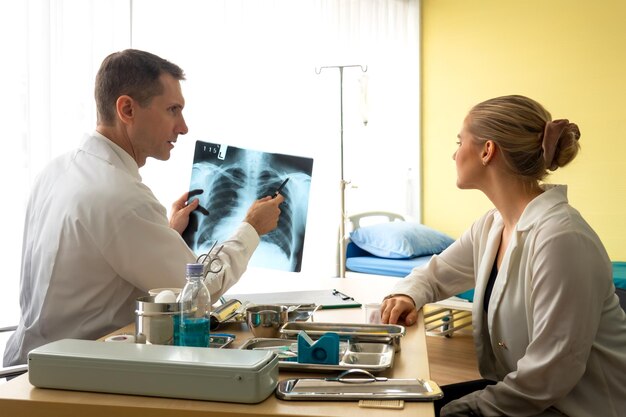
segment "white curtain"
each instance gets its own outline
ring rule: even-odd
[[[0,6],[0,36],[3,56],[0,71],[3,87],[3,98],[0,102],[0,119],[3,130],[3,160],[0,167],[3,194],[0,215],[3,220],[2,247],[0,288],[2,295],[3,313],[0,317],[0,326],[16,324],[18,319],[18,294],[23,224],[27,201],[34,178],[50,159],[78,145],[84,133],[95,128],[95,108],[93,93],[95,73],[102,59],[112,51],[130,46],[130,0],[25,0],[3,2]]]
[[[24,214],[32,181],[50,159],[78,145],[84,133],[95,128],[94,79],[99,64],[108,53],[131,47],[152,51],[182,66],[188,76],[182,87],[187,100],[185,113],[191,132],[180,139],[169,162],[149,161],[141,174],[166,207],[188,188],[194,140],[204,140],[267,151],[309,156],[315,159],[302,271],[319,270],[325,276],[335,272],[337,235],[340,218],[340,141],[339,72],[329,68],[316,73],[321,66],[367,65],[367,73],[357,67],[344,69],[344,179],[351,182],[346,191],[347,214],[368,210],[390,210],[418,217],[419,127],[419,0],[177,0],[26,0],[3,2],[0,8],[0,31],[3,57],[0,69],[4,95],[0,103],[0,118],[4,133],[4,157],[0,169],[3,195],[0,214],[5,224],[1,237],[3,274],[0,280],[3,308],[0,326],[17,323],[19,275]]]

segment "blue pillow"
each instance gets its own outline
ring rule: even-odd
[[[612,262],[613,268],[613,276],[614,284],[616,288],[626,289],[626,262],[620,262],[614,261],[616,262]]]
[[[350,233],[350,239],[360,248],[376,256],[385,258],[398,259],[437,254],[441,252],[455,240],[445,234],[416,222],[395,221],[362,227]]]

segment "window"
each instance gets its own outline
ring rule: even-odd
[[[3,199],[1,215],[8,227],[3,234],[3,294],[7,294],[7,311],[0,325],[16,324],[23,221],[30,188],[36,175],[50,159],[78,145],[84,133],[95,129],[93,83],[100,61],[111,52],[131,47],[149,50],[180,65],[188,76],[182,87],[187,100],[185,115],[191,132],[178,142],[169,162],[150,161],[141,171],[144,179],[167,208],[188,188],[194,140],[204,140],[267,151],[314,157],[314,163],[303,271],[321,267],[324,274],[335,273],[337,233],[340,217],[340,116],[343,110],[344,180],[351,181],[346,190],[346,210],[348,214],[369,210],[388,210],[419,217],[417,210],[419,159],[419,0],[382,0],[378,1],[338,0],[218,0],[62,0],[50,1],[30,0],[2,3],[0,28],[5,56],[12,60],[1,68],[5,94],[0,115],[5,134],[5,157],[1,167]],[[340,104],[339,71],[319,67],[356,64],[368,67],[366,73],[355,67],[343,70],[343,109]]]

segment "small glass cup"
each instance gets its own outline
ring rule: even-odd
[[[366,303],[364,306],[365,322],[369,324],[381,324],[381,303]]]

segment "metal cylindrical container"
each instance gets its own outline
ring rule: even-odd
[[[288,321],[288,307],[280,305],[254,305],[246,308],[247,323],[249,328],[253,335],[259,338],[274,338],[279,337],[279,333],[280,327]]]
[[[164,345],[171,345],[176,344],[175,342],[178,330],[178,324],[180,317],[180,305],[178,302],[166,303],[155,303],[155,296],[145,296],[136,299],[135,322],[135,337],[137,343],[142,343]]]

